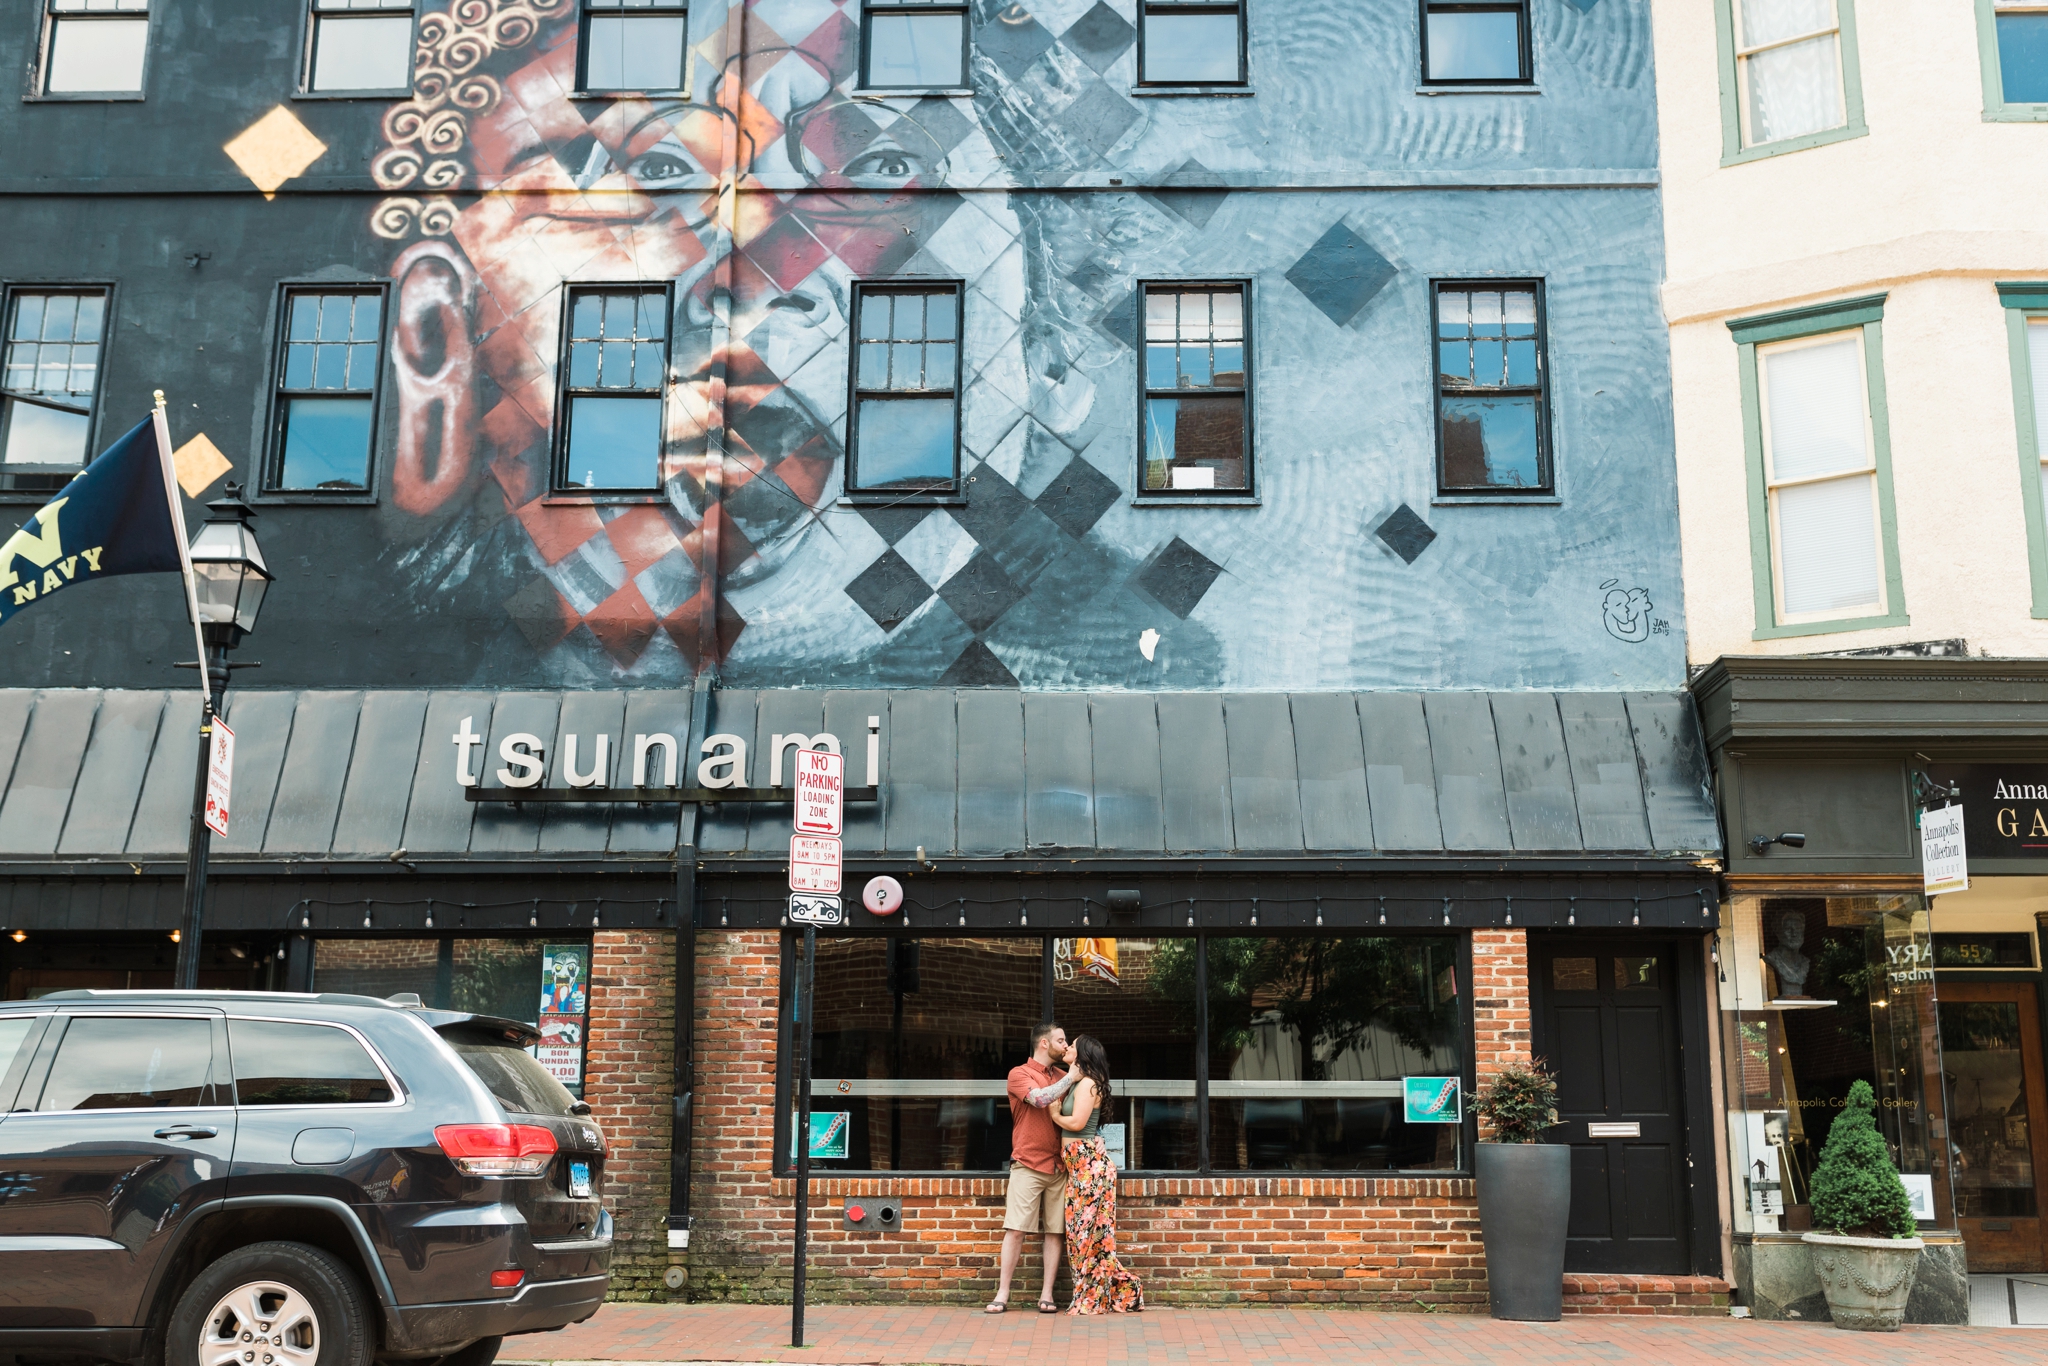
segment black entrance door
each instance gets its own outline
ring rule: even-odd
[[[1676,944],[1650,939],[1531,938],[1534,1051],[1549,1062],[1559,1081],[1559,1125],[1549,1137],[1572,1148],[1572,1200],[1566,1259],[1568,1271],[1684,1274],[1689,1271],[1687,1159],[1679,1029]]]

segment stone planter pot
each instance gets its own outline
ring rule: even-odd
[[[1475,1169],[1480,1220],[1486,1257],[1491,1313],[1496,1320],[1559,1321],[1562,1315],[1562,1281],[1570,1205],[1570,1149],[1562,1145],[1502,1143],[1478,1143]]]
[[[1802,1240],[1812,1248],[1814,1265],[1835,1326],[1841,1329],[1888,1332],[1900,1329],[1918,1268],[1923,1242],[1920,1238],[1894,1239],[1864,1238],[1807,1232]]]

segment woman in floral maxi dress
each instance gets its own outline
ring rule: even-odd
[[[1121,1265],[1115,1250],[1117,1173],[1098,1128],[1113,1096],[1105,1049],[1093,1036],[1081,1035],[1070,1044],[1066,1061],[1082,1076],[1052,1116],[1063,1132],[1062,1160],[1068,1174],[1065,1214],[1066,1253],[1072,1272],[1074,1293],[1069,1315],[1139,1312],[1143,1308],[1142,1291],[1136,1277]]]

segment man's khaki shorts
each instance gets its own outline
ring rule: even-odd
[[[1066,1176],[1063,1170],[1046,1175],[1019,1163],[1010,1168],[1006,1197],[1005,1230],[1032,1233],[1042,1232],[1058,1236],[1064,1235],[1064,1204]]]

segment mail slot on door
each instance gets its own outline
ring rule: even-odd
[[[1588,1138],[1640,1138],[1640,1122],[1588,1122]]]

